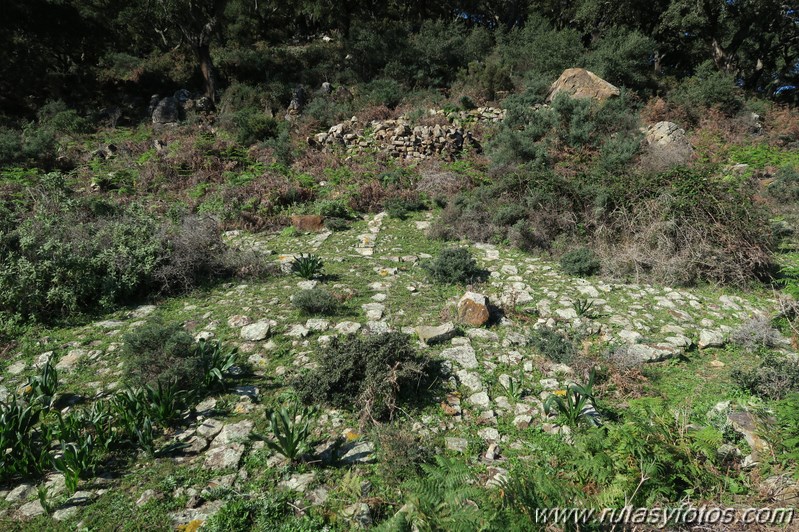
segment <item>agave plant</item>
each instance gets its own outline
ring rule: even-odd
[[[573,307],[576,313],[580,317],[587,317],[589,318],[593,316],[594,304],[592,301],[585,299],[578,299],[573,303]]]
[[[543,405],[545,413],[549,416],[553,411],[561,416],[565,424],[575,428],[581,423],[586,423],[593,426],[601,425],[599,414],[595,406],[593,391],[593,386],[595,378],[595,372],[592,368],[587,384],[581,385],[574,383],[569,385],[566,390],[554,393],[547,398]]]
[[[309,280],[321,274],[324,266],[323,261],[317,255],[311,254],[302,254],[295,258],[292,264],[292,273],[304,279]]]
[[[312,407],[306,407],[295,401],[290,406],[282,408],[269,414],[270,430],[273,439],[262,438],[267,446],[293,462],[309,450],[312,426],[318,411]]]

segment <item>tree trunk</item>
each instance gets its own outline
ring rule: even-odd
[[[212,103],[216,103],[216,89],[214,68],[210,52],[210,46],[207,44],[201,44],[196,50],[198,58],[200,69],[203,79],[203,87],[204,95],[211,99]]]

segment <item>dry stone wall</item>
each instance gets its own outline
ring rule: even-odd
[[[467,146],[477,150],[481,149],[480,143],[466,127],[477,122],[498,122],[504,119],[505,111],[497,108],[484,107],[472,110],[446,114],[444,110],[431,110],[429,115],[445,117],[448,123],[444,125],[414,125],[407,116],[389,120],[375,120],[367,123],[361,122],[354,117],[349,121],[334,125],[326,132],[322,132],[307,140],[312,146],[327,150],[343,147],[349,152],[368,151],[382,151],[399,158],[410,159],[423,159],[429,157],[452,159]]]

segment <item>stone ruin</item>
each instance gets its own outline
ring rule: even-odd
[[[388,153],[395,157],[407,159],[424,159],[430,157],[437,157],[452,160],[467,146],[480,152],[481,148],[479,141],[465,127],[476,122],[498,122],[505,118],[505,110],[491,107],[485,107],[466,111],[447,113],[442,110],[430,110],[430,116],[444,116],[449,124],[423,125],[414,125],[407,116],[392,120],[376,120],[366,123],[360,122],[354,117],[349,121],[334,125],[326,132],[322,132],[308,139],[309,144],[320,149],[329,150],[342,147],[349,152],[370,151],[375,150]]]

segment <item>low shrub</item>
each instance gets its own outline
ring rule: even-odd
[[[550,360],[554,362],[568,364],[573,361],[577,353],[577,351],[572,341],[568,339],[565,335],[553,329],[547,328],[541,328],[534,331],[531,337],[531,345],[538,351]]]
[[[731,333],[730,340],[735,344],[740,346],[750,352],[775,347],[780,339],[780,334],[773,326],[770,319],[764,316],[758,316],[747,321],[740,326]]]
[[[166,323],[161,318],[156,317],[149,319],[143,324],[124,336],[121,351],[122,358],[127,361],[126,370],[126,381],[133,386],[147,386],[156,387],[160,385],[167,386],[174,382],[182,389],[189,390],[201,387],[205,376],[201,350],[196,349],[195,339],[178,323]]]
[[[363,337],[335,338],[320,356],[318,368],[297,379],[294,385],[304,402],[327,403],[337,407],[359,410],[362,425],[371,420],[392,418],[400,403],[409,402],[417,396],[419,384],[428,377],[428,364],[415,350],[408,335],[392,332]]]
[[[732,376],[737,385],[748,392],[767,399],[781,399],[792,393],[799,393],[799,361],[791,358],[783,357],[768,353],[757,368],[733,370]]]
[[[338,310],[339,302],[334,296],[324,289],[318,288],[314,288],[301,291],[294,295],[291,300],[294,307],[309,315],[329,315],[333,314]]]
[[[568,252],[561,257],[560,264],[564,272],[570,275],[582,277],[593,275],[599,272],[601,265],[599,260],[595,253],[587,248],[580,248],[575,250]]]
[[[478,267],[476,262],[469,250],[465,248],[449,248],[441,251],[435,259],[423,264],[423,267],[436,282],[454,284],[468,283],[478,281],[485,277],[485,272]]]
[[[388,199],[384,202],[384,208],[386,212],[390,217],[402,220],[406,219],[409,213],[422,210],[426,207],[423,201],[417,197],[413,198],[407,197],[396,197]]]
[[[434,449],[427,444],[423,438],[408,427],[396,423],[376,425],[374,429],[374,440],[377,444],[378,466],[381,472],[381,477],[387,480],[391,485],[397,485],[406,479],[422,473],[421,465],[430,462],[434,455]]]

